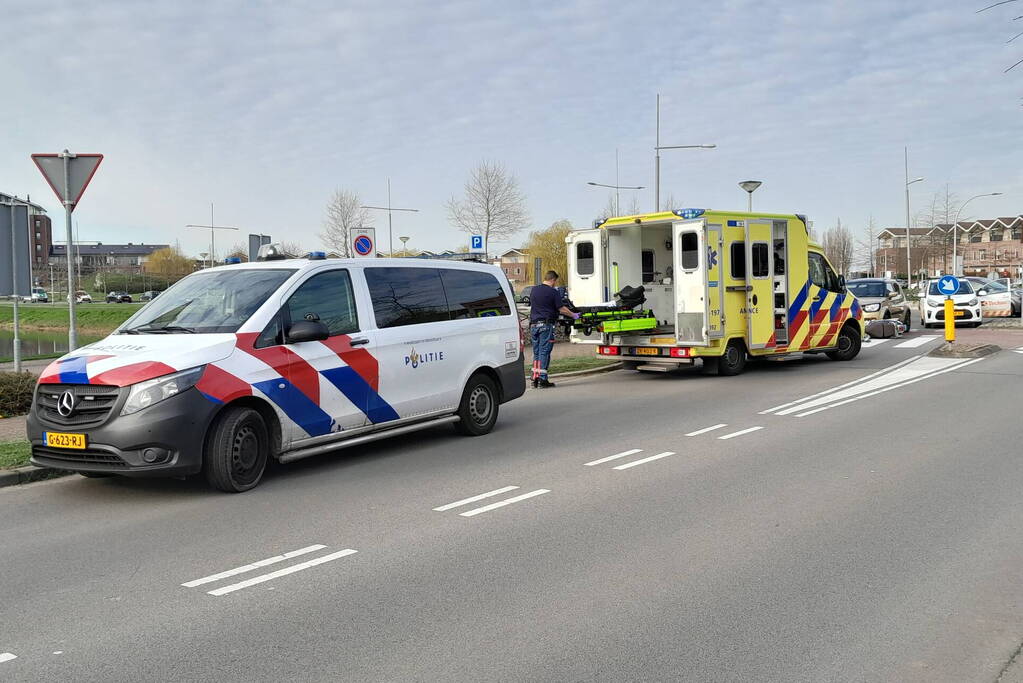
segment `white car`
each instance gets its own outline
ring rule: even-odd
[[[981,302],[971,282],[965,279],[959,279],[960,285],[958,291],[951,296],[954,304],[956,324],[968,324],[975,327],[981,325],[982,319]],[[919,299],[920,316],[925,328],[943,325],[945,319],[944,308],[946,295],[939,291],[939,280],[935,279],[928,282],[925,295]]]

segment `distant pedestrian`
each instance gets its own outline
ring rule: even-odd
[[[533,351],[533,364],[532,379],[534,388],[548,388],[556,386],[548,380],[548,371],[559,312],[575,319],[579,319],[579,314],[573,312],[565,305],[561,293],[555,288],[559,277],[555,271],[551,270],[545,273],[543,283],[534,287],[530,292],[530,333]]]

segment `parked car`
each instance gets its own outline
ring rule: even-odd
[[[847,288],[859,301],[863,310],[863,320],[894,319],[901,321],[909,331],[911,324],[911,307],[906,297],[903,287],[894,279],[876,278],[860,278],[851,280],[846,283]]]
[[[984,317],[1001,317],[1016,316],[1020,315],[1021,299],[1020,290],[1009,291],[1004,282],[978,277],[969,276],[965,278],[973,284],[981,300]]]
[[[956,324],[962,323],[971,325],[975,327],[980,325],[982,321],[982,311],[980,301],[972,283],[965,279],[959,279],[960,285],[958,291],[951,297],[954,303]],[[925,296],[921,297],[919,301],[921,319],[925,328],[943,325],[945,320],[944,307],[946,295],[939,291],[939,280],[929,280]]]
[[[515,302],[519,304],[523,304],[527,305],[530,304],[530,299],[529,295],[533,288],[532,284],[523,288],[515,298]]]
[[[120,291],[122,292],[111,291],[106,296],[106,303],[132,303],[132,297],[126,292]]]
[[[157,297],[160,293],[159,291],[151,290],[142,293],[139,298],[143,302],[152,300]]]
[[[34,303],[48,303],[49,301],[48,293],[42,287],[33,287],[29,296],[22,297],[24,301]]]
[[[91,295],[83,290],[79,290],[75,292],[75,303],[91,303],[92,301]]]

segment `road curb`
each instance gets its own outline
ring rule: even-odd
[[[976,344],[954,343],[944,343],[941,347],[930,352],[928,355],[933,357],[956,358],[980,358],[1001,351],[1001,347],[991,344]]]
[[[0,488],[70,475],[71,472],[49,468],[44,468],[33,466],[25,466],[23,467],[0,471]]]
[[[593,375],[601,374],[614,371],[622,368],[622,362],[616,362],[607,365],[589,369],[564,373],[552,374],[548,375],[552,379],[568,379]],[[531,375],[526,376],[527,382],[532,379]]]

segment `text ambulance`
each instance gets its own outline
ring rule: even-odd
[[[629,368],[662,372],[701,359],[705,367],[726,376],[742,372],[748,356],[773,356],[798,352],[825,352],[835,360],[850,360],[858,354],[863,336],[862,311],[855,297],[846,291],[844,279],[836,274],[819,246],[811,242],[804,216],[680,209],[675,211],[608,219],[566,237],[569,253],[569,293],[578,307],[606,305],[620,289],[643,287],[646,301],[634,320],[615,320],[616,313],[592,313],[612,318],[592,328],[573,330],[572,342],[598,344],[600,355],[619,357]]]
[[[499,269],[482,264],[396,259],[327,260],[315,253],[310,260],[274,260],[213,268],[190,275],[147,304],[106,339],[77,349],[51,364],[41,375],[27,424],[33,464],[81,472],[86,475],[170,476],[204,472],[212,485],[224,491],[245,491],[259,482],[269,457],[285,462],[331,450],[449,422],[469,436],[489,433],[498,418],[498,405],[524,394],[525,376],[519,327],[510,285]]]

